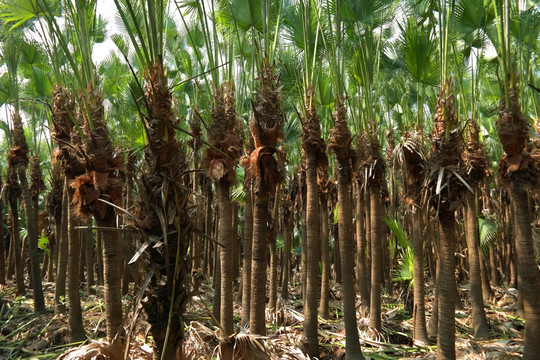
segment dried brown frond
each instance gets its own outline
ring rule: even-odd
[[[53,157],[54,161],[59,163],[63,173],[68,179],[72,179],[84,173],[84,168],[77,158],[72,139],[72,134],[77,132],[74,126],[74,122],[76,121],[75,102],[73,94],[62,87],[57,86],[53,93],[53,99],[52,122],[51,134],[58,146],[53,152]]]
[[[369,146],[369,139],[366,131],[362,131],[357,134],[355,138],[355,145],[353,161],[353,175],[356,181],[359,181],[360,184],[364,184],[366,177],[366,169],[369,165],[368,164],[369,154],[368,156]]]
[[[526,147],[529,136],[529,125],[526,118],[522,114],[517,91],[516,79],[514,78],[508,93],[509,104],[506,104],[506,97],[503,93],[501,97],[498,110],[499,112],[499,116],[497,122],[497,130],[501,143],[506,154],[511,155],[517,155],[522,153]]]
[[[200,117],[197,114],[199,110],[195,106],[192,112],[193,115],[189,124],[190,126],[190,131],[193,136],[188,142],[188,146],[194,151],[192,152],[198,152],[201,147],[202,143],[200,140],[202,137],[202,130],[200,121]]]
[[[404,180],[403,181],[405,189],[406,202],[412,204],[418,203],[420,194],[422,190],[422,186],[425,174],[426,162],[426,158],[423,131],[413,130],[412,131],[408,131],[403,134],[403,143],[401,147],[403,158],[403,165],[404,169],[403,176]]]
[[[80,94],[82,101],[77,116],[78,121],[85,139],[79,139],[77,130],[72,132],[72,143],[79,144],[79,161],[84,167],[85,173],[75,178],[69,185],[75,190],[73,202],[79,216],[84,217],[94,216],[98,221],[103,219],[107,216],[111,216],[114,211],[109,205],[97,199],[101,199],[120,206],[122,202],[122,181],[118,175],[118,171],[124,168],[124,161],[122,153],[116,151],[109,137],[103,109],[101,91],[89,84],[85,92]]]
[[[462,157],[469,180],[474,183],[479,183],[484,179],[491,174],[491,166],[490,166],[487,152],[484,146],[479,140],[480,129],[476,120],[474,119],[469,119],[466,129],[467,135],[465,150],[462,154]]]
[[[29,161],[28,154],[29,150],[24,133],[24,129],[21,118],[18,112],[14,112],[12,115],[13,126],[12,133],[13,140],[13,144],[9,151],[8,158],[8,162],[10,166],[17,167],[21,166],[25,168],[28,166]]]
[[[347,125],[347,114],[345,106],[345,99],[340,98],[336,98],[335,103],[335,112],[333,118],[334,122],[334,126],[330,131],[330,139],[328,147],[329,151],[333,151],[340,166],[349,162],[351,157],[351,133]],[[346,166],[349,168],[350,164]]]
[[[255,147],[267,146],[276,147],[278,140],[283,136],[282,129],[285,120],[285,116],[281,107],[282,97],[282,87],[279,81],[279,76],[275,70],[275,66],[270,66],[265,58],[259,77],[259,87],[256,93],[256,99],[253,104],[254,118],[252,118],[250,125],[250,129],[254,138]]]
[[[271,187],[281,181],[283,177],[282,169],[285,155],[276,148],[279,140],[283,137],[282,130],[285,116],[281,106],[282,94],[282,87],[279,82],[279,78],[274,66],[269,66],[267,58],[265,59],[259,77],[259,87],[256,93],[256,100],[252,102],[253,110],[253,116],[249,125],[252,138],[253,136],[254,149],[247,158],[243,158],[241,162],[242,166],[247,169],[247,176],[252,179],[259,177],[266,184]]]
[[[452,211],[460,206],[463,192],[473,189],[464,178],[466,171],[462,160],[463,144],[462,134],[456,114],[455,107],[455,99],[453,91],[453,83],[451,77],[442,84],[439,94],[436,113],[434,121],[434,127],[431,134],[431,141],[432,145],[431,152],[426,169],[425,185],[431,192],[431,201],[437,211]]]
[[[520,181],[525,188],[534,188],[538,186],[539,182],[538,175],[540,171],[538,161],[540,158],[538,149],[533,146],[530,155],[527,151],[527,145],[529,138],[529,125],[527,120],[522,114],[517,91],[516,78],[512,79],[508,95],[509,100],[509,104],[506,104],[506,94],[501,95],[499,106],[499,117],[497,121],[497,129],[505,154],[499,163],[498,170],[499,179],[504,186],[508,186],[513,181]]]
[[[188,337],[185,344],[186,355],[190,358],[201,358],[217,352],[217,358],[225,360],[267,360],[271,359],[272,352],[266,342],[266,338],[261,336],[247,333],[237,333],[225,338],[220,335],[220,330],[212,330],[197,321],[191,321],[188,333]]]
[[[514,155],[510,154],[505,154],[501,159],[498,166],[499,179],[504,186],[509,186],[511,181],[518,180],[523,183],[524,188],[528,188],[531,190],[539,185],[539,180],[538,175],[540,172],[537,159],[533,158],[530,154],[523,152],[524,153]]]
[[[395,135],[393,130],[388,129],[386,132],[387,147],[386,150],[386,158],[388,166],[392,166],[393,161],[397,158],[397,157],[394,150],[396,149]]]
[[[431,135],[432,149],[432,153],[435,157],[438,164],[442,167],[448,166],[457,163],[463,147],[463,141],[461,132],[456,114],[455,101],[452,78],[450,78],[442,84],[438,97],[433,129]]]
[[[6,197],[8,201],[18,200],[21,196],[22,192],[21,186],[17,180],[17,174],[16,169],[12,166],[8,166],[8,168],[5,182],[3,186]]]
[[[213,147],[206,148],[203,157],[203,166],[206,170],[210,178],[217,181],[225,181],[230,184],[236,183],[236,175],[234,169],[242,153],[242,129],[235,108],[234,89],[230,83],[225,83],[216,90],[214,96],[214,101],[211,114],[212,118],[212,124],[208,131],[209,142]]]
[[[371,128],[368,137],[368,146],[367,151],[368,159],[366,160],[366,164],[368,168],[368,181],[380,183],[384,182],[385,166],[385,162],[381,155],[381,148],[378,137],[376,128]]]
[[[219,346],[218,359],[227,360],[231,359],[238,360],[271,360],[271,352],[266,343],[264,337],[252,334],[244,333],[239,333],[231,336],[221,342]]]
[[[30,188],[29,188],[32,199],[36,199],[42,191],[46,189],[46,187],[42,177],[41,169],[40,164],[40,157],[38,153],[36,153],[33,158],[31,167],[30,176]]]
[[[50,217],[58,218],[61,216],[62,204],[62,199],[64,179],[61,176],[61,171],[58,165],[53,165],[51,174],[50,185],[50,191],[47,195],[46,200],[46,208],[48,213]]]
[[[51,130],[51,136],[57,141],[62,141],[68,143],[70,139],[70,135],[73,127],[73,121],[75,117],[75,102],[73,94],[61,86],[56,86],[53,92],[53,103],[52,118],[53,126]]]
[[[148,346],[141,341],[135,339],[130,345],[127,358],[124,357],[125,347],[119,342],[115,342],[111,344],[103,340],[99,340],[97,341],[92,341],[88,344],[83,345],[70,349],[56,359],[61,360],[122,360],[127,359],[150,360],[152,359],[152,354]]]
[[[161,65],[156,64],[150,67],[145,75],[147,82],[145,92],[146,97],[150,111],[150,113],[146,120],[149,137],[149,142],[151,145],[161,141],[165,141],[171,144],[175,142],[175,127],[179,121],[174,118],[172,111],[172,97],[167,82],[166,72]]]
[[[328,158],[326,154],[326,145],[321,134],[320,121],[314,101],[313,96],[313,88],[309,87],[307,94],[307,97],[305,103],[305,117],[301,117],[302,129],[302,149],[308,153],[314,153],[316,156],[317,168],[321,169],[320,173],[327,173],[328,165]]]
[[[114,149],[113,145],[109,137],[106,122],[104,118],[104,112],[101,91],[89,84],[85,92],[80,94],[82,101],[78,113],[77,118],[81,126],[84,137],[82,147],[86,159],[80,159],[83,164],[89,162],[85,166],[88,172],[89,169],[102,172],[109,168],[113,157]]]

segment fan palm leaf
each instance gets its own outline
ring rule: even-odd
[[[410,17],[404,27],[400,26],[402,33],[402,47],[403,57],[409,71],[415,81],[421,83],[428,85],[436,85],[438,82],[439,68],[437,53],[437,42],[435,40],[433,31],[430,27],[418,22],[415,18]]]

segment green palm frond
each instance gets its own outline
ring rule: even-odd
[[[46,54],[43,48],[36,42],[32,41],[30,42],[24,41],[19,43],[18,49],[20,53],[20,66],[27,68],[34,68],[49,69],[49,64],[47,62]]]
[[[32,73],[28,77],[29,81],[26,82],[24,88],[23,92],[26,97],[42,99],[49,97],[52,92],[52,85],[50,81],[50,71],[39,67],[37,68],[33,68]]]
[[[394,217],[390,216],[385,216],[387,217],[383,218],[384,221],[391,231],[392,233],[398,241],[399,245],[403,248],[411,247],[411,243],[409,238],[400,220]]]
[[[302,128],[297,116],[289,116],[286,121],[284,125],[283,131],[284,137],[284,143],[288,146],[293,146],[299,139],[302,133]]]
[[[36,19],[39,17],[43,16],[43,9],[38,3],[45,1],[45,0],[8,0],[0,2],[0,17],[4,20],[6,24],[11,25],[9,30],[11,31],[23,25],[28,22]],[[53,10],[54,16],[60,16],[60,1],[56,0],[46,0],[49,8]]]
[[[245,192],[242,184],[239,184],[233,188],[231,194],[232,201],[241,205],[245,205]]]
[[[533,48],[538,41],[540,34],[540,10],[534,7],[531,7],[512,17],[509,26],[510,34],[515,37],[518,41],[528,45]]]
[[[333,90],[332,83],[330,75],[327,70],[323,70],[319,72],[317,82],[317,91],[315,91],[315,101],[319,104],[329,109],[333,107],[334,103]]]
[[[379,57],[378,44],[375,39],[372,32],[367,32],[358,39],[358,46],[356,51],[354,51],[351,62],[350,71],[352,76],[357,82],[359,86],[370,87],[373,81],[376,63]]]
[[[116,23],[124,30],[124,34],[128,36],[135,50],[136,55],[141,67],[148,67],[158,62],[163,55],[164,45],[164,35],[166,26],[165,15],[166,1],[161,1],[157,2],[141,0],[114,0],[119,16]]]
[[[341,15],[344,22],[359,22],[367,24],[375,24],[376,26],[381,18],[381,14],[388,8],[390,2],[382,0],[365,0],[361,1],[353,0],[348,0],[344,1],[340,1],[339,4],[341,8]]]
[[[456,19],[455,24],[459,32],[464,35],[467,35],[480,30],[485,30],[488,26],[492,24],[495,17],[495,13],[493,7],[493,1],[489,0],[459,0],[456,4],[454,15]]]
[[[410,246],[402,251],[401,257],[398,261],[398,264],[393,274],[392,281],[399,282],[409,282],[408,288],[411,288],[413,284],[414,274],[414,257],[413,250]]]
[[[224,27],[234,28],[237,27],[241,32],[246,33],[255,30],[261,33],[263,32],[264,22],[262,8],[262,1],[258,0],[232,0],[230,1],[224,1],[220,2],[218,16],[220,21]]]
[[[488,256],[489,252],[489,248],[496,242],[501,231],[501,227],[499,223],[493,218],[488,218],[481,216],[478,218],[479,236],[480,246],[482,253],[484,257]]]
[[[290,6],[285,9],[284,19],[283,23],[285,32],[284,31],[285,38],[294,43],[297,49],[304,52],[310,67],[312,57],[318,54],[320,56],[324,48],[323,41],[323,36],[318,19],[317,6],[307,6],[299,2],[297,6]]]
[[[403,57],[408,69],[412,76],[415,82],[431,85],[436,85],[438,82],[439,68],[437,52],[437,44],[431,28],[422,23],[418,23],[415,18],[411,17],[404,28],[400,26],[402,33],[402,47]]]

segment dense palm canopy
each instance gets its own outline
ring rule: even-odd
[[[540,293],[537,232],[538,216],[540,101],[540,9],[534,1],[486,0],[357,1],[351,0],[162,0],[0,0],[0,151],[0,177],[5,180],[0,207],[0,214],[8,226],[0,225],[0,285],[16,283],[18,295],[25,294],[23,245],[28,246],[36,313],[42,313],[40,268],[56,286],[55,309],[65,313],[66,272],[72,340],[85,339],[77,272],[89,286],[95,267],[104,287],[107,339],[112,348],[122,349],[133,340],[133,326],[142,310],[152,335],[153,358],[180,358],[194,349],[192,332],[202,331],[200,323],[190,324],[186,309],[213,296],[211,325],[219,327],[219,349],[221,358],[251,358],[245,351],[270,352],[257,335],[267,335],[269,318],[279,326],[286,306],[276,299],[279,285],[284,302],[299,278],[305,321],[304,335],[294,345],[319,358],[317,331],[321,317],[328,318],[329,284],[340,284],[339,318],[345,325],[347,358],[362,358],[363,337],[381,339],[382,294],[400,289],[414,321],[414,342],[429,343],[439,327],[437,358],[455,358],[453,329],[457,285],[470,283],[476,337],[489,337],[481,294],[491,294],[501,275],[519,291],[518,314],[525,318],[524,358],[533,358],[540,345],[540,312],[532,305]],[[255,344],[249,351],[237,331],[234,304],[243,304],[241,324],[250,324]],[[433,308],[425,305],[424,283],[434,286]],[[369,326],[359,319],[359,308],[369,312]],[[136,302],[122,309],[122,294]],[[465,253],[467,261],[455,259],[454,252]],[[265,309],[268,284],[270,309]],[[130,329],[125,319],[134,319]]]

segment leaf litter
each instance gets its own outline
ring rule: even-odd
[[[15,297],[15,287],[8,286],[0,290],[0,359],[51,359],[68,360],[135,359],[148,360],[152,359],[151,339],[147,337],[147,325],[143,316],[130,325],[133,329],[128,350],[117,344],[111,344],[106,341],[103,296],[103,288],[98,286],[96,296],[81,290],[84,313],[84,324],[89,339],[83,343],[70,343],[68,316],[49,312],[43,315],[35,316],[32,311],[32,294],[30,289],[25,297]],[[205,281],[200,295],[190,302],[185,315],[186,323],[186,339],[184,345],[184,353],[187,359],[219,359],[252,360],[278,359],[297,360],[312,359],[304,352],[303,339],[303,313],[301,296],[297,287],[291,287],[289,300],[279,300],[276,312],[272,314],[267,312],[267,337],[253,335],[239,325],[240,307],[235,304],[236,333],[229,337],[223,337],[211,318],[207,308],[211,306],[213,291]],[[486,303],[485,311],[491,330],[491,340],[476,341],[473,337],[472,322],[466,287],[461,287],[460,292],[466,305],[466,311],[456,311],[456,358],[461,359],[519,359],[522,355],[524,320],[517,315],[517,292],[514,288],[495,287],[493,300]],[[366,359],[435,359],[436,339],[432,339],[432,344],[415,344],[412,337],[413,328],[411,315],[403,306],[404,293],[383,296],[382,331],[377,333],[368,327],[369,315],[357,296],[357,319],[363,353]],[[319,340],[321,352],[319,360],[345,359],[345,336],[341,306],[341,285],[332,284],[329,319],[319,318]],[[54,283],[44,283],[47,305],[51,307],[54,297]],[[433,297],[432,291],[426,297],[426,315],[431,316]],[[129,308],[132,298],[124,297],[125,308]]]

